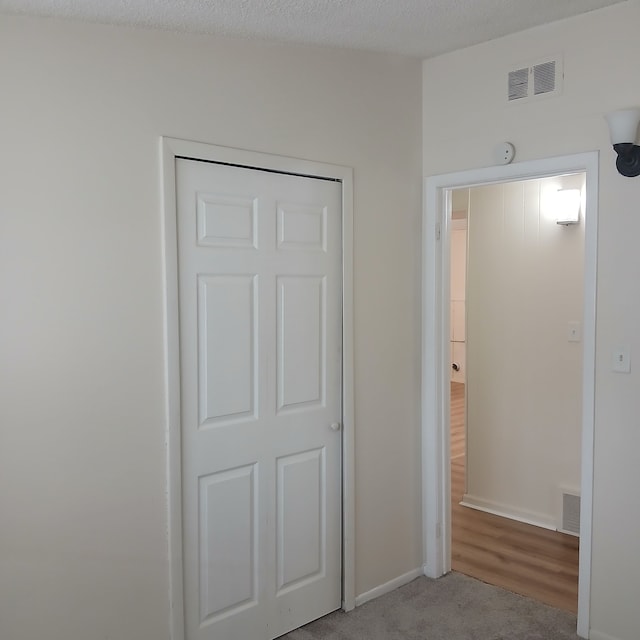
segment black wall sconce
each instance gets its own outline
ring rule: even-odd
[[[617,169],[620,174],[627,177],[635,177],[640,175],[640,146],[635,144],[637,138],[638,126],[640,122],[640,109],[627,109],[611,112],[605,116],[609,126],[611,141],[614,149],[618,155],[616,162]]]

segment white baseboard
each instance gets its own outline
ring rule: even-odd
[[[392,591],[410,582],[415,579],[424,575],[422,568],[419,568],[408,572],[355,597],[355,603],[356,607]]]
[[[617,638],[594,630],[590,630],[589,635],[589,640],[620,640]]]
[[[555,531],[557,530],[556,523],[554,518],[537,513],[520,510],[507,505],[490,501],[465,493],[460,505],[517,521]]]

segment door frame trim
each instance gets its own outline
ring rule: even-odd
[[[229,164],[340,181],[342,185],[342,413],[342,607],[347,612],[355,607],[355,445],[354,422],[354,328],[353,281],[353,168],[166,137],[160,137],[161,206],[162,212],[162,247],[164,310],[164,348],[165,432],[167,487],[170,627],[172,640],[184,640],[184,609],[182,541],[181,456],[178,281],[176,186],[175,162],[178,157]]]
[[[424,179],[422,294],[423,299],[422,354],[422,444],[423,534],[424,572],[427,577],[438,578],[451,570],[450,474],[449,439],[449,373],[448,352],[450,312],[448,298],[450,219],[445,213],[450,206],[450,189],[537,178],[576,172],[586,172],[586,200],[584,262],[581,483],[581,512],[577,633],[582,637],[588,637],[590,620],[594,438],[595,414],[595,347],[599,153],[595,151],[572,155],[432,176]]]

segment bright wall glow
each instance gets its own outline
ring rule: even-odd
[[[581,204],[581,191],[578,189],[558,189],[554,197],[554,216],[557,223],[565,225],[578,223],[579,219]]]

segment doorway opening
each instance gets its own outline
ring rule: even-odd
[[[584,226],[584,263],[582,316],[577,318],[582,334],[581,353],[582,357],[580,447],[580,485],[581,503],[577,634],[587,638],[589,629],[589,612],[591,557],[595,352],[595,307],[596,283],[598,154],[594,152],[455,173],[428,178],[425,183],[425,205],[423,231],[423,521],[425,576],[439,577],[451,570],[451,513],[450,400],[451,394],[450,321],[450,246],[453,227],[450,216],[452,191],[462,188],[479,187],[526,180],[535,180],[584,172],[586,179],[581,222]],[[566,325],[562,333],[566,340]],[[538,400],[543,405],[545,397]]]
[[[586,174],[580,173],[452,190],[450,201],[450,301],[451,377],[450,412],[451,515],[451,569],[572,612],[577,613],[579,530],[582,349],[581,338],[584,231],[579,215]]]

